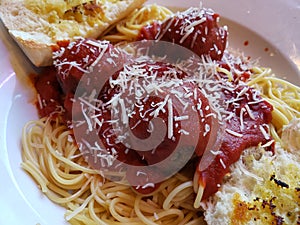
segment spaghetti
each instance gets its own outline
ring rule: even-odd
[[[275,141],[280,141],[279,137],[281,133],[283,126],[288,125],[293,118],[300,118],[300,103],[299,99],[300,95],[300,87],[297,86],[287,81],[274,76],[270,68],[265,68],[253,67],[253,75],[250,80],[247,84],[259,90],[264,98],[273,105],[274,109],[272,114],[273,118],[272,123],[275,128],[273,131],[277,129],[278,135],[273,132],[273,136],[277,137]]]
[[[73,133],[66,126],[62,118],[59,114],[55,119],[47,117],[34,121],[28,122],[23,129],[22,142],[22,168],[30,174],[38,184],[42,192],[52,201],[68,209],[64,218],[72,224],[130,224],[134,225],[147,224],[151,225],[160,224],[185,224],[189,225],[198,224],[205,224],[202,210],[194,208],[195,201],[200,201],[201,197],[197,199],[193,187],[193,176],[186,172],[190,168],[186,168],[172,177],[164,181],[154,193],[144,196],[136,192],[129,186],[107,180],[99,172],[90,167],[73,139]],[[248,85],[260,91],[265,99],[274,106],[273,117],[270,133],[276,142],[281,142],[281,129],[293,119],[300,117],[299,101],[300,97],[300,88],[272,75],[271,70],[266,68],[255,67],[251,68],[251,78],[247,81]],[[114,43],[135,40],[141,27],[149,24],[156,20],[165,20],[172,14],[170,10],[164,7],[156,5],[150,5],[136,11],[102,37]],[[218,69],[227,75],[230,82],[233,78],[231,72],[223,68]]]
[[[162,183],[156,194],[143,198],[132,190],[130,186],[112,182],[104,178],[95,170],[89,168],[81,153],[71,138],[71,132],[62,122],[59,117],[55,121],[44,118],[39,120],[30,122],[24,127],[22,142],[23,149],[22,153],[23,159],[22,168],[28,172],[37,182],[41,190],[50,200],[67,208],[66,219],[72,224],[186,224],[199,224],[203,219],[197,210],[192,207],[195,196],[192,185],[191,178],[179,173]]]
[[[128,41],[135,41],[138,36],[140,31],[143,26],[149,25],[155,21],[163,21],[172,15],[172,11],[165,7],[154,4],[150,5],[146,5],[140,9],[137,9],[133,12],[126,18],[122,21],[117,24],[113,27],[104,34],[102,38],[103,40],[107,40],[113,43]]]

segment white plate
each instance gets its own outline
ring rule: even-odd
[[[20,149],[21,132],[24,125],[28,120],[38,118],[35,109],[31,102],[33,93],[28,84],[28,74],[34,71],[27,59],[9,36],[0,22],[0,139],[0,176],[1,180],[0,187],[0,224],[15,225],[55,224],[59,225],[66,224],[64,220],[64,209],[50,202],[39,190],[34,182],[20,167],[21,160]],[[202,0],[203,6],[212,8],[221,15],[221,23],[228,25],[230,34],[229,39],[229,46],[244,52],[253,59],[260,58],[260,65],[271,67],[278,76],[282,76],[295,83],[300,85],[300,4],[299,0],[250,0],[229,0],[225,1],[217,0]],[[199,5],[199,0],[184,1],[180,0],[163,0],[160,4],[179,8]],[[160,2],[152,0],[150,2]],[[245,45],[246,40],[249,44]]]

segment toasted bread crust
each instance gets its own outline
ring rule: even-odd
[[[19,46],[34,65],[38,67],[41,66],[47,66],[52,65],[52,48],[56,47],[57,45],[53,43],[54,44],[47,44],[40,42],[34,41],[36,40],[25,39],[21,36],[23,35],[19,35],[14,31],[9,31],[10,34]]]

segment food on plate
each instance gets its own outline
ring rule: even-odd
[[[53,48],[53,66],[47,68],[34,79],[37,95],[36,106],[41,119],[28,122],[24,128],[22,139],[22,167],[35,179],[43,193],[54,202],[67,208],[65,219],[73,224],[218,224],[234,222],[287,224],[299,222],[299,179],[297,175],[300,169],[299,160],[299,139],[291,137],[298,131],[300,114],[299,103],[300,88],[274,76],[270,69],[258,66],[241,55],[227,51],[227,28],[218,25],[219,15],[210,9],[192,8],[175,13],[159,5],[149,5],[136,10],[97,40],[92,38],[79,37],[74,40],[59,42],[57,48]],[[158,49],[172,56],[151,55]],[[160,135],[151,139],[158,130]],[[174,169],[181,162],[183,167]],[[132,45],[137,39],[139,44]],[[155,48],[161,42],[165,44]],[[182,48],[186,50],[178,54]],[[154,169],[143,170],[150,167]]]
[[[288,151],[278,144],[274,156],[260,148],[246,150],[242,155],[240,160],[232,166],[231,170],[230,177],[222,186],[215,196],[202,205],[205,211],[205,218],[208,224],[232,224],[238,221],[242,224],[296,224],[300,222],[299,213],[299,179],[298,175],[300,171],[299,154],[299,148],[291,152]],[[283,136],[288,131],[290,125],[283,130]],[[299,124],[299,118],[298,120],[291,123]]]
[[[190,9],[180,14],[171,17],[162,23],[154,23],[143,28],[138,39],[152,39],[172,42],[178,44],[187,48],[199,55],[209,55],[212,60],[219,60],[221,59],[227,43],[227,27],[221,27],[218,25],[219,15],[210,9],[206,9],[199,12],[198,8],[190,8]]]
[[[65,1],[61,0],[55,1],[38,0],[40,1],[26,0],[3,0],[0,4],[0,17],[10,34],[35,66],[48,66],[52,64],[52,48],[58,46],[56,42],[68,40],[73,40],[76,36],[96,38],[100,36],[109,26],[121,20],[144,3],[144,0],[125,0],[109,1],[111,0],[91,1],[84,0],[76,1]]]
[[[133,41],[137,40],[138,36],[141,36],[144,30],[151,24],[158,25],[156,22],[165,20],[174,13],[168,8],[159,6],[155,4],[151,4],[146,7],[138,8],[136,9],[129,15],[123,20],[116,24],[116,26],[106,31],[102,38],[111,42],[112,43],[127,41]]]

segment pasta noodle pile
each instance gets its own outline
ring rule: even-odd
[[[59,117],[55,121],[44,118],[39,120],[30,122],[24,127],[22,140],[23,152],[22,151],[23,161],[22,166],[37,182],[41,190],[50,200],[67,208],[66,219],[72,224],[165,224],[202,224],[203,220],[199,211],[193,208],[193,204],[195,196],[191,177],[187,177],[179,173],[162,183],[159,189],[156,193],[148,197],[143,197],[132,190],[130,186],[112,182],[103,178],[97,171],[90,168],[89,167],[72,139],[72,133],[62,122]]]
[[[68,209],[64,218],[72,224],[129,224],[133,225],[144,224],[154,225],[159,224],[185,224],[189,225],[196,224],[205,224],[202,211],[193,207],[195,196],[193,188],[193,172],[188,176],[183,173],[178,173],[162,183],[156,192],[146,197],[134,192],[130,186],[110,181],[106,179],[88,165],[72,138],[72,132],[64,124],[59,116],[55,119],[44,118],[28,122],[23,130],[22,141],[22,168],[30,174],[38,184],[42,192],[52,201]],[[295,117],[300,118],[300,88],[272,75],[271,70],[267,68],[254,67],[252,71],[254,75],[247,84],[259,90],[264,98],[274,106],[273,119],[271,133],[275,140],[280,143],[281,129]],[[131,41],[137,37],[139,29],[143,26],[149,24],[154,20],[164,20],[173,13],[163,6],[150,5],[135,11],[102,38],[112,42]]]
[[[172,11],[165,7],[154,4],[150,5],[146,5],[140,9],[137,9],[133,12],[125,19],[117,24],[114,29],[107,32],[102,38],[103,40],[107,40],[113,43],[127,41],[134,41],[138,35],[140,30],[143,26],[150,25],[154,21],[162,21],[166,19],[173,14]]]
[[[271,127],[271,133],[275,141],[276,141],[282,144],[281,137],[282,128],[290,123],[293,118],[300,118],[300,87],[297,86],[285,80],[279,78],[275,76],[272,72],[270,68],[265,68],[256,67],[252,68],[253,74],[250,81],[246,84],[255,88],[261,92],[261,96],[268,102],[273,105],[274,109],[272,113],[272,118],[273,116]]]

